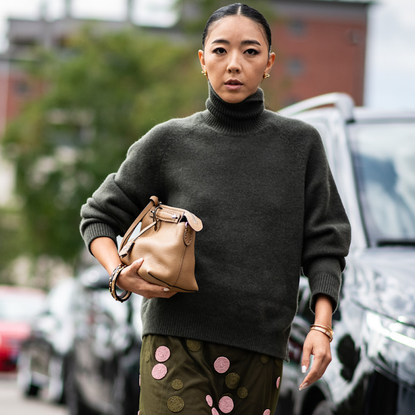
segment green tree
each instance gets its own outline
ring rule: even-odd
[[[116,169],[124,158],[128,147],[156,124],[173,117],[183,116],[203,108],[207,87],[202,78],[195,48],[182,38],[173,41],[159,36],[155,37],[136,29],[110,34],[99,33],[92,27],[84,30],[73,38],[64,52],[57,54],[39,52],[27,70],[31,72],[35,83],[43,89],[41,97],[28,105],[23,112],[7,129],[2,141],[5,154],[15,164],[16,178],[15,191],[20,208],[17,221],[19,229],[19,253],[35,259],[43,255],[62,259],[72,266],[76,266],[83,243],[78,231],[80,207],[108,174]],[[0,233],[11,235],[10,229],[3,229]]]

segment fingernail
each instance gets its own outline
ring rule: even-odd
[[[168,288],[164,288],[165,293],[166,292],[169,292],[171,290]]]
[[[307,366],[303,365],[301,369],[302,373],[304,374],[307,370]]]
[[[301,391],[305,389],[308,385],[308,383],[305,383],[299,387],[300,392]]]

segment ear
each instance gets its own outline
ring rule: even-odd
[[[265,73],[269,73],[270,72],[273,65],[275,61],[276,56],[274,52],[272,52],[269,54],[269,58],[265,69]]]
[[[205,67],[204,52],[202,50],[199,50],[198,53],[199,60],[203,71],[204,69],[205,71]]]

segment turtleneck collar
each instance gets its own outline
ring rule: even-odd
[[[228,103],[221,99],[209,82],[209,96],[206,102],[207,114],[206,122],[210,126],[222,133],[233,134],[242,134],[252,132],[260,127],[261,121],[260,116],[264,110],[264,95],[262,89],[259,88],[255,93],[239,103],[233,104]]]

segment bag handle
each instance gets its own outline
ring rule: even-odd
[[[159,200],[157,196],[152,196],[150,197],[150,201],[148,204],[142,211],[131,225],[125,234],[121,242],[119,250],[121,250],[129,239],[137,226],[142,220],[147,213],[155,206],[159,206]]]

